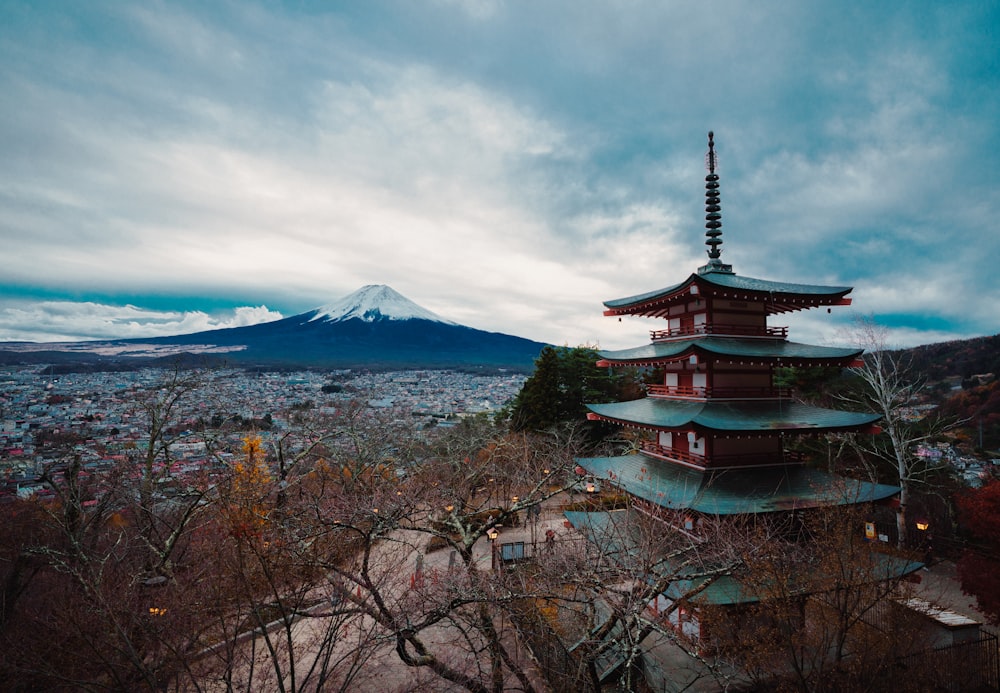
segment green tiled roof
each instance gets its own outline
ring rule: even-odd
[[[693,274],[684,281],[671,286],[637,295],[605,301],[604,305],[610,309],[624,307],[645,302],[673,294],[692,284],[698,279],[719,287],[778,295],[807,295],[828,298],[849,293],[853,287],[814,285],[780,282],[751,278],[725,272],[709,272],[704,274]]]
[[[726,575],[717,579],[696,595],[691,601],[697,604],[710,605],[727,605],[746,604],[760,601],[760,597],[749,590],[733,576]],[[894,580],[919,570],[925,564],[873,551],[873,565],[862,569],[861,578],[874,582]],[[672,583],[664,593],[669,598],[675,600],[682,598],[703,584],[706,579],[702,577],[696,577],[689,579],[680,579]],[[796,591],[801,594],[807,594],[822,588],[822,579],[819,578],[819,584],[809,579],[819,576],[807,573],[796,576],[800,578]]]
[[[848,505],[890,498],[899,492],[899,487],[844,478],[820,470],[797,465],[774,467],[705,471],[685,467],[639,453],[615,457],[579,458],[577,463],[594,477],[610,481],[630,494],[669,509],[688,509],[707,514],[720,515],[763,513],[835,505]]]
[[[830,286],[781,282],[745,277],[736,274],[724,273],[707,273],[699,276],[708,282],[721,287],[780,294],[811,295],[829,296],[849,293],[853,288],[848,286]]]
[[[818,346],[770,339],[744,339],[704,336],[665,342],[657,342],[630,349],[598,352],[601,358],[621,363],[654,361],[682,357],[690,352],[706,352],[713,355],[795,362],[812,361],[847,361],[863,353],[861,349]]]
[[[676,578],[663,593],[669,599],[676,600],[688,597],[694,590],[702,588],[691,600],[697,604],[726,605],[746,604],[759,601],[759,597],[743,586],[736,577],[726,574],[708,578],[709,568],[686,562],[682,557],[673,563],[666,559],[657,566],[657,574],[649,578],[669,577],[676,572]],[[624,565],[634,563],[631,557],[640,553],[643,542],[633,530],[632,511],[614,511],[610,512],[565,512],[566,519],[590,541],[600,546],[602,553]],[[924,564],[880,553],[873,552],[874,565],[869,577],[876,580],[888,580],[898,578],[918,570]],[[810,578],[817,577],[809,573],[801,575],[802,593],[808,592]]]
[[[693,402],[651,398],[644,398],[633,401],[586,405],[592,412],[604,418],[620,423],[667,430],[695,427],[720,432],[767,432],[812,430],[817,432],[856,429],[873,423],[879,419],[878,415],[821,408],[784,400],[750,401],[711,401]]]
[[[564,512],[566,519],[591,542],[600,547],[601,553],[622,565],[633,565],[644,561],[640,554],[644,541],[635,533],[633,511],[622,510],[609,512]],[[711,578],[706,577],[708,570],[680,559],[674,564],[665,559],[657,567],[656,574],[649,578],[668,577],[673,571],[677,578],[664,593],[668,598],[676,600],[703,586],[708,579],[712,582],[698,594],[700,602],[721,605],[753,602],[756,598],[746,593],[731,576],[723,575]]]

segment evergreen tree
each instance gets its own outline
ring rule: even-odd
[[[511,426],[516,431],[545,431],[565,425],[585,426],[590,441],[596,443],[618,429],[596,422],[588,422],[586,404],[633,399],[642,395],[635,372],[615,374],[608,369],[596,367],[599,355],[596,349],[589,347],[556,347],[546,346],[536,361],[535,370],[516,397],[509,411]]]
[[[526,381],[521,390],[515,398],[511,414],[512,427],[516,430],[545,430],[554,426],[560,419],[562,394],[561,389],[560,358],[556,347],[545,346],[535,363],[535,371]]]

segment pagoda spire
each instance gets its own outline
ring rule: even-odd
[[[732,272],[731,266],[721,262],[722,230],[721,200],[719,189],[719,176],[716,172],[718,161],[714,146],[714,134],[711,130],[708,134],[708,151],[706,155],[706,167],[708,171],[706,178],[706,241],[709,264],[699,269],[700,272],[713,271]]]

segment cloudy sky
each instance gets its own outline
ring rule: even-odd
[[[989,0],[960,2],[759,0],[751,2],[437,0],[385,2],[40,2],[0,0],[0,340],[49,341],[176,334],[290,316],[334,301],[367,283],[385,284],[451,321],[559,344],[623,348],[647,341],[651,323],[602,317],[603,301],[675,284],[705,262],[703,215],[706,134],[714,129],[722,176],[723,258],[738,274],[775,280],[855,286],[853,307],[781,317],[795,340],[834,344],[855,316],[865,315],[890,328],[892,344],[903,346],[1000,332],[1000,36],[1000,5]]]

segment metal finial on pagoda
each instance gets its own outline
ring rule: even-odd
[[[724,264],[721,260],[722,230],[721,200],[719,189],[719,177],[716,172],[718,164],[718,158],[714,148],[714,133],[710,131],[708,135],[708,151],[706,155],[706,165],[708,172],[706,179],[706,241],[709,264],[699,268],[699,273],[714,272],[732,273],[731,265]]]
[[[706,178],[706,245],[709,246],[708,257],[716,262],[721,257],[722,233],[721,211],[719,185],[719,177],[716,171],[717,163],[717,156],[714,149],[714,133],[710,131],[708,135],[708,151],[706,155],[706,167],[709,172]]]

